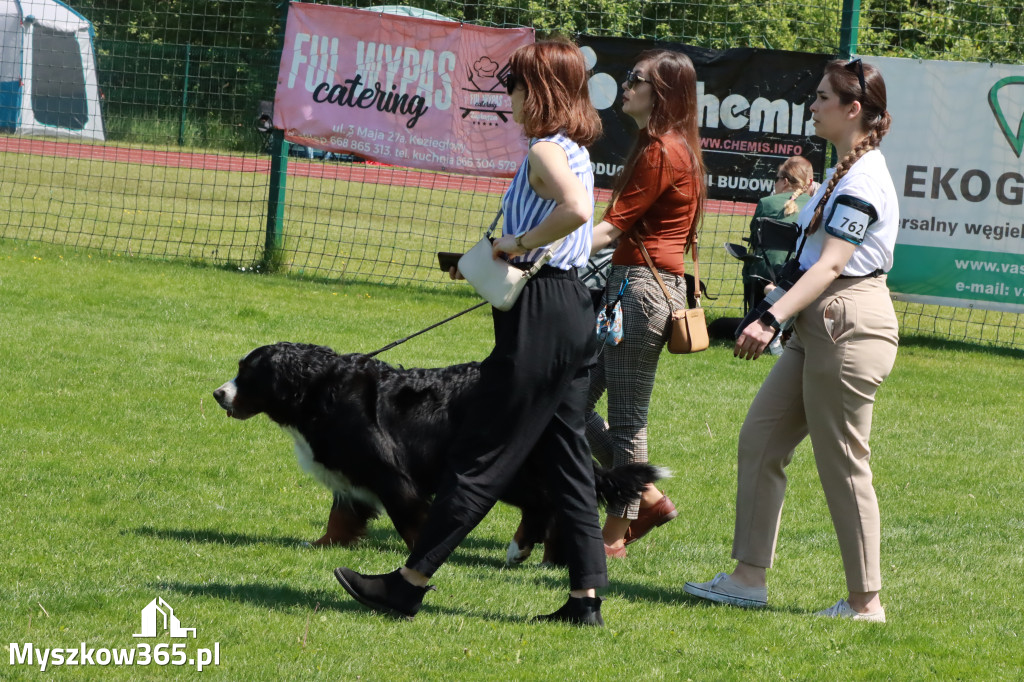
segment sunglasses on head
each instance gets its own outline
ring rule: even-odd
[[[633,70],[629,70],[626,74],[625,83],[626,87],[631,89],[635,87],[638,82],[649,83],[649,81]]]
[[[861,58],[857,58],[844,65],[844,68],[852,70],[857,74],[860,88],[862,98],[866,93],[866,89],[863,65]]]

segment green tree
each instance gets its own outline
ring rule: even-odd
[[[101,89],[106,93],[105,110],[108,120],[154,117],[176,127],[187,101],[186,118],[240,127],[254,115],[258,101],[272,99],[276,81],[285,4],[277,0],[71,0],[72,5],[95,24]],[[461,21],[491,26],[532,26],[540,33],[583,34],[664,40],[711,48],[754,47],[833,54],[838,52],[843,0],[653,0],[398,0]],[[937,59],[1024,63],[1024,5],[1018,0],[861,0],[858,48],[860,54]],[[315,0],[319,3],[368,8],[391,0]]]
[[[990,0],[986,2],[915,0],[864,0],[861,13],[860,48],[861,53],[915,58],[1012,63],[1020,63],[1024,54],[1024,4],[1007,0]]]

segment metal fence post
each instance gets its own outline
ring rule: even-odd
[[[184,146],[185,140],[185,133],[187,116],[188,94],[190,75],[191,47],[191,43],[186,43],[185,58],[184,83],[182,92],[181,115],[180,120],[178,142],[179,146]]]
[[[282,244],[289,144],[284,138],[283,131],[275,128],[271,132],[271,164],[269,181],[265,243],[262,264],[264,271],[276,271],[283,262]],[[281,49],[283,53],[289,2],[282,2],[281,29],[279,36]]]
[[[274,271],[280,266],[282,257],[281,253],[286,195],[286,183],[289,142],[284,139],[283,130],[271,129],[271,163],[268,195],[265,245],[262,262],[265,271]]]
[[[857,51],[860,9],[861,0],[844,0],[841,19],[839,53],[840,58],[849,59]]]
[[[848,60],[857,51],[860,8],[860,0],[843,0],[839,40],[839,58]],[[831,167],[835,161],[835,148],[829,142],[826,147],[826,168]]]

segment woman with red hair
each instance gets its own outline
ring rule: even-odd
[[[569,562],[570,596],[564,607],[539,619],[585,625],[603,625],[596,589],[607,584],[591,458],[585,437],[585,408],[591,361],[594,314],[589,292],[578,279],[578,269],[587,263],[591,248],[594,178],[587,148],[601,133],[601,123],[589,99],[587,69],[580,49],[570,42],[546,41],[519,48],[512,56],[506,84],[514,117],[530,140],[530,151],[503,197],[504,235],[493,242],[493,255],[526,270],[549,249],[554,255],[527,284],[510,311],[492,310],[496,345],[481,365],[481,378],[450,449],[451,468],[442,478],[441,486],[406,564],[398,570],[384,575],[363,575],[342,566],[334,572],[344,589],[364,606],[410,619],[420,608],[429,579],[496,502],[498,496],[531,452],[547,461],[548,485],[556,500],[562,552]]]

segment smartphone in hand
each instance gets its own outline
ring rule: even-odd
[[[439,268],[448,273],[452,267],[457,268],[459,259],[462,257],[463,253],[445,252],[437,252]]]

